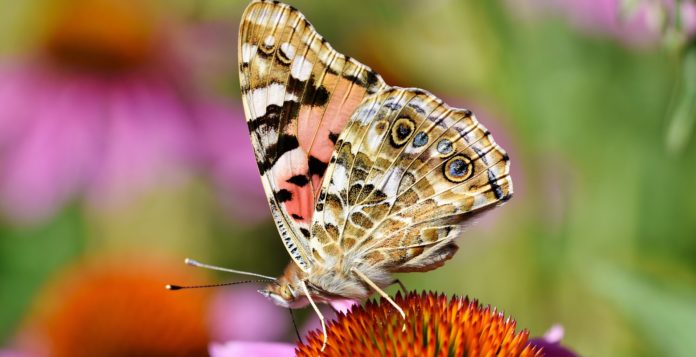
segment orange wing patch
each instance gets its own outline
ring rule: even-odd
[[[242,98],[258,165],[269,201],[274,212],[274,218],[287,249],[295,261],[304,269],[310,265],[312,259],[308,252],[309,224],[313,217],[315,202],[337,139],[355,109],[369,93],[378,92],[384,85],[383,80],[367,67],[337,52],[318,34],[301,13],[288,5],[267,1],[254,1],[245,11],[240,28],[239,51],[239,63]]]

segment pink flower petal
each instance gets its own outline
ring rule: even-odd
[[[276,306],[258,293],[256,288],[245,286],[233,286],[220,291],[212,300],[209,314],[210,328],[213,341],[268,341],[281,339],[290,329],[291,316],[286,309]]]
[[[349,299],[342,299],[340,300],[332,300],[330,303],[333,308],[337,311],[345,314],[351,310],[353,306],[358,305],[360,304],[355,300]]]
[[[696,3],[691,2],[687,2],[682,4],[682,13],[683,25],[686,33],[691,36],[696,36]]]
[[[564,335],[565,332],[563,326],[559,324],[554,324],[544,335],[544,340],[550,343],[559,343],[562,339]]]
[[[14,137],[25,127],[28,122],[27,118],[33,108],[25,105],[28,97],[26,93],[34,93],[34,88],[40,88],[40,83],[37,87],[34,83],[40,79],[32,73],[13,65],[3,63],[0,67],[0,108],[3,108],[0,112],[0,148],[7,145],[7,141]]]
[[[295,346],[290,344],[280,343],[243,342],[228,342],[224,344],[220,344],[214,343],[210,345],[209,350],[211,357],[242,357],[246,356],[263,357],[274,357],[295,356]]]
[[[655,2],[642,2],[630,13],[622,14],[622,0],[568,0],[564,1],[544,0],[509,0],[508,2],[515,13],[522,13],[523,17],[532,18],[537,17],[529,14],[545,14],[553,12],[561,14],[572,24],[583,31],[594,34],[605,34],[618,39],[627,44],[637,46],[647,46],[655,44],[661,37],[662,16],[661,12],[665,12],[668,21],[674,24],[674,0],[662,0]],[[696,4],[686,2],[682,4],[681,14],[685,34],[692,36],[696,34]]]
[[[563,326],[559,324],[555,324],[540,338],[533,338],[529,340],[529,344],[530,344],[543,349],[544,356],[551,357],[577,357],[577,354],[568,348],[560,344],[561,341],[565,333]]]
[[[193,128],[188,111],[172,87],[162,82],[159,78],[142,74],[140,77],[125,78],[112,81],[102,94],[107,97],[107,106],[102,118],[94,118],[105,122],[105,140],[98,168],[94,173],[91,196],[93,202],[111,202],[125,192],[141,190],[149,186],[175,183],[182,179],[180,174],[186,166],[190,164],[189,159],[192,155],[192,136]]]
[[[196,89],[196,55],[207,51],[171,51],[167,40],[157,46],[163,52],[153,58],[159,62],[130,69],[117,75],[78,70],[62,71],[62,67],[40,53],[35,53],[36,58],[22,58],[0,64],[0,206],[13,220],[34,221],[47,218],[70,199],[86,197],[91,204],[102,207],[121,203],[155,185],[178,184],[189,178],[192,170],[208,170],[232,209],[232,215],[243,222],[266,219],[269,215],[241,108],[218,103],[200,96]],[[176,39],[176,43],[190,42],[194,49],[203,49],[224,43],[226,39],[209,30],[208,35],[217,37],[208,42],[183,36]],[[174,30],[185,34],[189,27]]]
[[[83,119],[101,111],[101,101],[99,96],[94,96],[91,84],[80,80],[64,81],[47,73],[43,81],[32,81],[29,75],[26,79],[31,82],[22,87],[26,90],[22,105],[26,107],[25,125],[14,137],[6,140],[0,146],[3,150],[0,173],[0,193],[3,197],[3,208],[19,219],[27,220],[44,217],[50,214],[64,201],[84,184],[100,140],[99,123]]]
[[[23,353],[17,351],[9,350],[0,350],[0,357],[27,357],[27,355]]]
[[[251,223],[270,218],[270,212],[267,205],[246,124],[241,108],[210,101],[199,105],[196,110],[197,123],[199,127],[200,135],[199,139],[204,160],[215,184],[221,192],[219,196],[233,218],[240,222]]]

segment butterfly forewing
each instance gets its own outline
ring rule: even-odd
[[[320,188],[337,141],[357,107],[368,97],[381,91],[385,86],[381,78],[367,67],[337,52],[318,34],[301,13],[288,5],[267,1],[254,1],[247,8],[241,21],[239,43],[239,68],[243,103],[257,162],[273,216],[288,252],[301,269],[307,271],[314,262],[309,245],[310,229]]]

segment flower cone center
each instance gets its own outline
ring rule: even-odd
[[[48,25],[46,37],[46,48],[51,58],[63,66],[85,70],[118,71],[134,67],[143,63],[152,55],[156,22],[156,18],[147,1],[120,0],[55,0],[53,6],[53,15]]]

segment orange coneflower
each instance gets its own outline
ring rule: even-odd
[[[91,261],[75,266],[52,280],[49,287],[39,294],[34,312],[29,317],[23,338],[25,343],[19,347],[30,355],[61,357],[101,356],[203,356],[207,354],[209,334],[205,319],[205,312],[209,291],[197,291],[184,295],[173,295],[162,287],[171,279],[196,279],[200,281],[202,277],[191,277],[189,272],[182,272],[179,264],[141,263],[119,264],[115,262]]]
[[[306,341],[298,345],[297,356],[315,356],[319,355],[334,356],[378,356],[382,355],[417,356],[543,356],[541,349],[529,344],[527,331],[516,332],[516,322],[498,312],[494,308],[481,306],[476,300],[457,297],[449,298],[431,293],[416,294],[412,292],[405,297],[398,295],[395,300],[405,310],[407,318],[403,320],[389,304],[369,302],[363,307],[356,306],[348,315],[340,315],[328,330],[328,344],[322,353],[323,335],[315,331],[311,333]]]
[[[246,342],[233,340],[223,344],[215,343],[210,346],[211,357],[260,356],[278,357],[303,356],[466,356],[470,357],[485,356],[518,356],[577,357],[573,352],[560,345],[563,332],[562,327],[556,326],[549,335],[539,339],[529,340],[527,331],[517,331],[515,321],[505,316],[494,308],[481,306],[477,301],[455,296],[451,298],[431,293],[410,293],[404,299],[400,294],[394,299],[406,312],[406,321],[383,299],[379,302],[369,302],[363,307],[355,305],[346,313],[340,312],[337,319],[327,325],[328,343],[322,352],[323,332],[319,328],[310,333],[305,341],[294,347],[289,344],[273,342]]]

